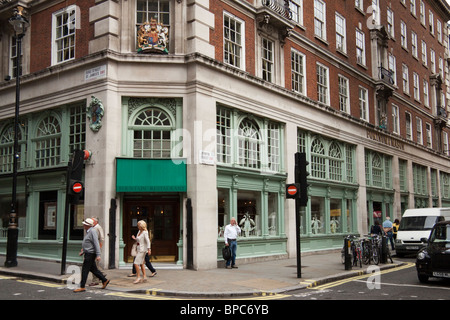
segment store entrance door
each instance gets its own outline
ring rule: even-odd
[[[177,259],[177,244],[179,236],[179,202],[176,200],[150,200],[146,199],[140,200],[124,200],[123,231],[123,237],[125,244],[125,262],[133,262],[133,257],[131,255],[131,249],[134,242],[132,235],[137,235],[138,231],[137,222],[143,220],[147,223],[147,227],[151,242],[151,261],[156,262],[175,262]]]

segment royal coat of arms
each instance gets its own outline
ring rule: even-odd
[[[159,23],[155,19],[151,18],[150,22],[146,22],[139,28],[137,36],[138,48],[137,53],[161,53],[168,54],[168,28]]]

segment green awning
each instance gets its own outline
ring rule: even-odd
[[[187,192],[186,173],[186,159],[146,159],[116,158],[116,192]]]

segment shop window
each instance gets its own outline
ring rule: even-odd
[[[335,233],[341,233],[342,231],[342,200],[340,199],[330,199],[330,233],[334,234]]]
[[[57,218],[57,208],[58,200],[57,191],[40,191],[39,206],[39,225],[38,240],[56,240]]]
[[[228,224],[231,217],[230,214],[230,208],[229,189],[220,189],[219,187],[218,192],[218,237],[221,238],[223,237],[224,233],[225,226]]]
[[[70,205],[71,215],[70,215],[72,218],[70,222],[70,227],[69,236],[70,240],[82,240],[84,235],[84,230],[82,222],[83,222],[84,218],[84,193],[80,198],[78,204],[74,205]]]
[[[0,198],[0,238],[7,238],[7,232],[9,224],[9,219],[11,208],[11,203],[12,199],[11,195],[2,195]],[[19,232],[19,238],[25,237],[26,233],[26,203],[25,194],[21,193],[18,193],[16,198],[17,202],[16,208],[17,214],[17,220]]]
[[[268,231],[270,236],[273,236],[278,235],[279,231],[278,224],[278,193],[269,193],[268,196]]]
[[[241,229],[241,237],[261,236],[261,209],[260,192],[244,191],[238,190],[238,204],[237,213],[238,211],[237,221]]]
[[[351,233],[353,230],[353,201],[349,199],[347,199],[346,202],[346,213],[345,213],[347,221],[346,222],[346,228],[345,232],[347,233]]]
[[[311,233],[314,234],[321,234],[325,233],[325,225],[324,227],[325,219],[325,198],[319,197],[311,197],[310,205],[311,209]]]

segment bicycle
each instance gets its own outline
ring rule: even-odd
[[[362,259],[364,264],[367,265],[370,263],[371,254],[370,245],[370,240],[368,239],[363,239],[362,242]]]
[[[371,257],[375,265],[378,265],[380,261],[380,257],[381,253],[380,249],[381,243],[380,239],[378,235],[374,235],[372,238],[372,245],[371,247],[372,253]]]
[[[352,235],[347,235],[346,238],[350,243],[350,249],[352,256],[352,265],[355,266],[359,263],[361,268],[362,266],[362,251],[361,242],[356,236]],[[341,261],[344,265],[345,261],[345,250],[347,250],[346,244],[344,244],[344,246],[342,250],[341,251]]]
[[[361,240],[359,239],[354,239],[352,242],[351,246],[353,255],[353,266],[357,266],[357,265],[359,261],[360,268],[362,268],[362,253]]]

